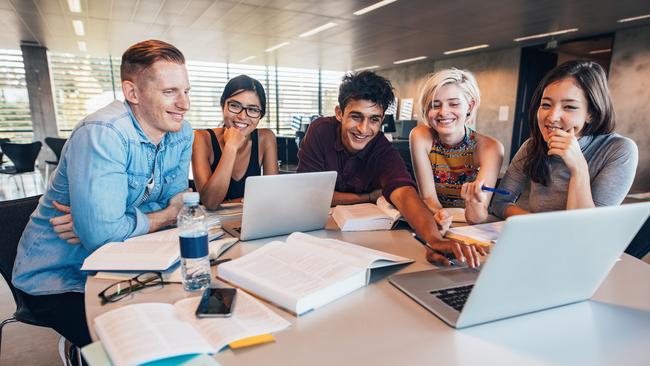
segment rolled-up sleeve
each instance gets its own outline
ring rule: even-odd
[[[527,140],[519,149],[510,163],[504,176],[500,181],[498,188],[506,191],[510,193],[510,195],[493,195],[492,201],[490,207],[491,212],[496,216],[501,218],[505,218],[505,211],[508,206],[515,204],[522,192],[529,179],[524,170],[526,155],[526,151],[530,140]]]
[[[387,141],[385,146],[378,146],[382,151],[373,161],[374,168],[379,177],[379,182],[382,190],[382,194],[390,203],[390,196],[395,189],[406,186],[411,186],[417,189],[416,183],[412,178],[407,169],[405,163],[399,154],[399,152]]]
[[[90,251],[94,251],[105,243],[113,241],[122,241],[129,237],[143,234],[149,231],[149,220],[146,214],[135,208],[127,208],[129,185],[126,169],[128,150],[127,142],[112,127],[99,123],[89,123],[74,132],[70,139],[66,153],[67,169],[69,185],[71,210],[74,221],[74,229],[83,245]]]

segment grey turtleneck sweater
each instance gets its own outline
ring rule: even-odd
[[[589,168],[592,196],[596,206],[604,206],[619,205],[629,190],[633,182],[638,162],[638,148],[632,140],[615,133],[601,135],[580,137],[578,141]],[[552,156],[550,160],[550,181],[547,187],[531,181],[528,211],[541,212],[561,210],[566,209],[570,172],[560,157]],[[524,165],[526,157],[526,151],[532,140],[528,139],[521,147],[512,160],[504,177],[500,180],[499,188],[512,192],[511,196],[494,195],[490,208],[493,214],[503,218],[505,209],[510,205],[514,204],[530,179],[524,172]]]

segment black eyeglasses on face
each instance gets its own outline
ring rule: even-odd
[[[116,302],[124,298],[133,292],[149,287],[162,286],[169,283],[164,281],[160,272],[144,272],[130,279],[119,281],[110,285],[97,295],[101,298],[102,305],[109,303]]]
[[[228,101],[227,104],[228,110],[233,113],[238,114],[243,110],[245,110],[246,115],[251,118],[259,118],[261,115],[261,110],[259,107],[253,106],[245,107],[241,104],[237,102],[233,101]]]

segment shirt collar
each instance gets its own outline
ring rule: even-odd
[[[594,137],[593,135],[584,135],[580,137],[579,136],[578,141],[579,145],[581,149],[581,151],[585,151],[591,142],[593,141]]]
[[[136,118],[129,103],[126,100],[123,102],[130,116],[138,136],[141,143],[146,143],[150,144],[155,145],[149,138],[144,131],[141,126],[139,122]],[[163,148],[166,144],[169,134],[165,132],[165,134],[159,143],[157,148]]]

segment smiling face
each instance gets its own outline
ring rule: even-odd
[[[383,108],[376,103],[368,100],[350,100],[342,111],[338,105],[336,108],[336,117],[341,123],[341,138],[343,146],[348,152],[353,154],[357,153],[367,146],[367,145],[379,132],[383,117],[384,112]]]
[[[181,130],[184,115],[190,107],[189,94],[190,86],[185,65],[164,61],[157,61],[138,75],[134,82],[127,80],[123,81],[123,89],[126,98],[129,102],[136,118],[147,136],[155,143],[159,142],[166,132],[172,132]]]
[[[537,113],[537,122],[544,141],[548,141],[550,133],[556,129],[561,129],[568,132],[572,129],[576,136],[580,136],[585,125],[589,119],[588,102],[583,91],[577,84],[573,78],[566,78],[557,81],[550,84],[544,89],[542,97]]]
[[[462,89],[457,84],[445,84],[438,89],[434,97],[427,115],[427,119],[429,126],[435,130],[440,137],[446,140],[451,140],[454,144],[461,141],[465,133],[464,127],[467,117],[473,106],[473,102],[469,102]]]
[[[250,109],[254,109],[261,110],[260,99],[254,91],[246,90],[232,96],[225,101],[223,109],[224,126],[227,128],[234,128],[241,129],[248,136],[257,126],[260,120],[260,117],[249,117],[246,110],[248,107],[250,115]],[[234,113],[237,109],[240,113]]]

